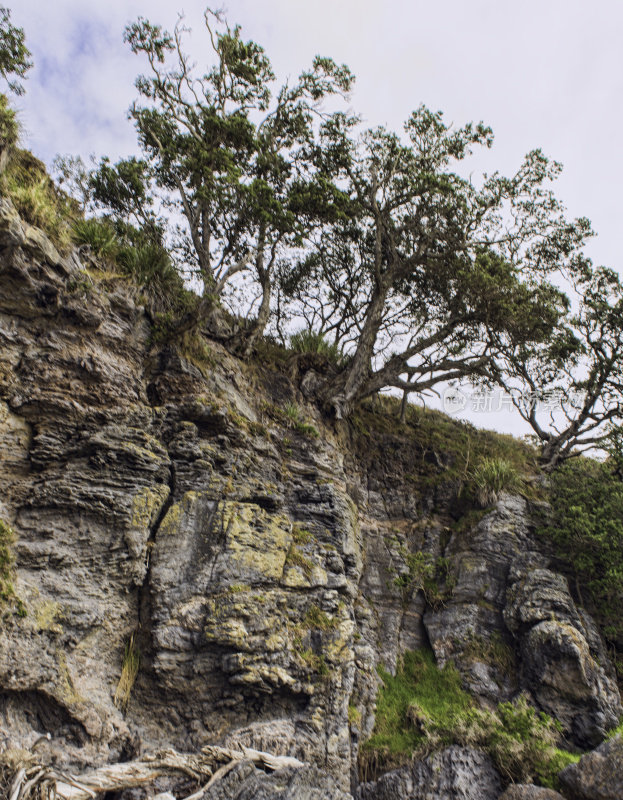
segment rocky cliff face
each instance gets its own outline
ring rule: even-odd
[[[384,797],[496,798],[503,784],[485,755],[456,748],[357,789],[357,748],[373,729],[379,664],[393,671],[403,651],[431,645],[439,665],[454,659],[469,690],[487,705],[525,693],[533,704],[559,719],[569,740],[582,748],[597,745],[623,712],[614,673],[594,622],[574,602],[565,579],[554,572],[533,533],[535,510],[523,498],[506,496],[474,525],[449,525],[461,516],[457,482],[445,478],[445,455],[395,431],[366,436],[355,428],[326,426],[281,369],[240,364],[214,342],[198,362],[172,348],[152,346],[150,321],[123,284],[94,283],[76,255],[62,258],[39,232],[23,224],[6,201],[0,201],[0,517],[15,532],[16,603],[6,605],[0,627],[0,728],[5,748],[36,748],[41,760],[77,770],[172,746],[190,752],[212,742],[294,756],[312,765],[276,781],[243,764],[204,797]],[[447,565],[438,603],[394,580],[409,573],[407,554],[422,551]],[[415,488],[411,475],[426,469],[436,476],[435,488]]]

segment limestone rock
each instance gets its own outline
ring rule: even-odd
[[[489,512],[474,529],[453,534],[445,553],[456,579],[449,597],[440,608],[427,610],[424,617],[424,623],[438,663],[443,666],[451,658],[463,675],[466,683],[472,692],[494,703],[510,699],[518,690],[514,643],[505,623],[503,613],[506,602],[507,578],[511,565],[519,559],[543,564],[546,560],[536,552],[530,533],[530,509],[523,498],[502,494],[493,512]]]
[[[542,709],[561,722],[568,736],[581,746],[594,746],[602,740],[608,730],[616,725],[623,711],[615,675],[602,642],[590,617],[578,611],[571,597],[565,578],[546,569],[535,569],[528,571],[516,568],[510,572],[507,605],[504,611],[505,622],[519,640],[521,655],[521,684],[529,690]]]
[[[421,797],[430,800],[497,800],[502,788],[500,777],[488,756],[472,749],[452,746],[426,759],[385,774],[377,781],[360,785],[357,792],[357,800],[408,800]]]
[[[560,781],[566,795],[573,800],[620,800],[623,796],[623,737],[619,735],[606,741],[593,751],[583,755],[578,763],[567,766],[560,774]]]
[[[352,796],[340,790],[331,777],[314,768],[287,768],[268,774],[256,768],[249,762],[242,762],[221,780],[217,782],[202,796],[201,800],[352,800]]]

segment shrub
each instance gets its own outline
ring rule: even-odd
[[[372,736],[361,748],[362,778],[373,779],[374,773],[394,767],[414,757],[422,757],[431,751],[454,743],[483,749],[489,754],[500,772],[508,780],[527,782],[536,781],[545,786],[555,786],[560,769],[580,757],[557,748],[561,730],[559,724],[543,713],[539,713],[522,698],[510,703],[502,703],[494,710],[480,709],[462,687],[460,673],[450,664],[439,670],[431,651],[406,652],[393,677],[382,668],[378,670],[383,682],[378,694],[375,726]]]
[[[617,647],[619,651],[623,649],[623,623],[620,612],[623,601],[623,482],[617,475],[615,462],[604,463],[582,458],[565,464],[552,474],[550,488],[551,517],[538,533],[553,544],[558,559],[574,579],[572,583],[582,603],[587,603],[601,624],[604,633]]]
[[[118,261],[124,272],[140,287],[144,290],[160,309],[172,309],[177,305],[179,296],[184,290],[183,281],[176,269],[167,250],[161,245],[155,242],[146,242],[140,245],[124,247],[119,254]]]
[[[561,732],[561,725],[542,712],[538,712],[528,704],[525,698],[521,697],[515,701],[499,704],[495,711],[472,708],[459,718],[453,732],[457,742],[462,745],[484,749],[488,752],[501,775],[508,780],[525,783],[535,781],[550,787],[557,785],[557,774],[566,765],[577,759],[575,755],[562,750],[557,747]]]
[[[522,483],[514,466],[504,458],[484,458],[472,472],[470,476],[471,482],[475,488],[477,501],[483,507],[494,504],[503,490],[510,491],[520,491]]]
[[[450,565],[447,559],[443,557],[434,558],[430,553],[422,551],[409,552],[402,546],[400,552],[408,571],[394,578],[394,585],[401,589],[404,602],[408,601],[415,592],[422,591],[427,602],[434,608],[442,606],[455,583],[455,576],[451,574]]]

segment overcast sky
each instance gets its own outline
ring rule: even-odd
[[[264,47],[279,78],[293,77],[309,65],[315,53],[346,63],[358,78],[350,104],[370,125],[385,124],[397,130],[412,110],[422,103],[445,112],[448,122],[484,121],[495,130],[493,150],[474,167],[512,173],[526,152],[536,147],[565,164],[557,191],[572,216],[589,216],[598,235],[587,248],[594,261],[620,269],[623,265],[619,247],[623,176],[621,137],[623,118],[623,2],[608,0],[452,0],[302,0],[229,0],[226,6],[229,22],[241,24],[244,38],[252,38]],[[135,151],[135,136],[126,110],[136,96],[133,81],[146,65],[123,44],[123,27],[140,15],[171,29],[181,9],[197,35],[202,32],[202,0],[140,0],[22,0],[11,5],[13,23],[24,28],[35,65],[26,84],[27,94],[18,101],[26,146],[49,164],[56,153],[109,155],[114,159]],[[201,66],[202,46],[196,36],[193,54]]]

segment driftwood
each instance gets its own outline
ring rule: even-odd
[[[92,800],[105,792],[121,790],[147,784],[161,776],[180,774],[188,776],[204,786],[183,800],[199,800],[211,785],[222,778],[240,761],[248,760],[266,769],[275,770],[287,767],[303,767],[304,763],[292,757],[280,756],[244,747],[239,750],[208,745],[196,754],[179,753],[171,749],[134,761],[105,766],[79,776],[72,775],[39,765],[18,768],[13,778],[8,800]]]

